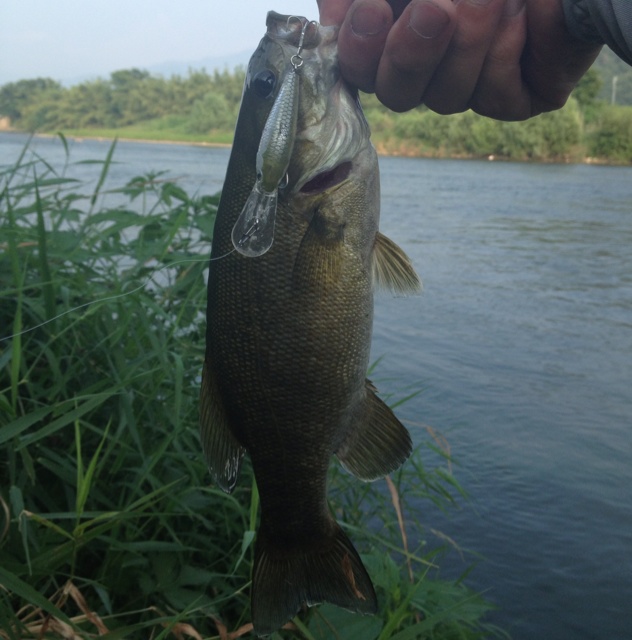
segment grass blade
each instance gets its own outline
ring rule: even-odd
[[[110,147],[107,154],[96,186],[90,201],[91,205],[90,213],[91,213],[98,197],[101,189],[107,177],[118,139],[116,137]]]
[[[55,294],[51,272],[49,267],[47,245],[47,234],[45,225],[43,209],[39,186],[37,182],[37,177],[34,170],[35,203],[37,216],[38,246],[39,260],[43,293],[45,306],[46,318],[51,324],[50,328],[52,333],[56,332],[54,320],[55,312]]]
[[[53,411],[53,407],[41,407],[23,416],[22,416],[3,426],[0,432],[0,446],[16,437],[28,429],[34,424],[43,420]]]
[[[16,239],[18,232],[8,187],[5,187],[3,199],[6,204],[9,229],[7,236],[9,257],[11,265],[13,284],[18,292],[16,303],[16,310],[12,325],[13,332],[11,350],[11,405],[14,416],[15,415],[17,404],[19,374],[21,366],[22,342],[21,335],[22,329],[23,277],[20,267]],[[0,336],[5,340],[9,337]]]
[[[73,628],[75,628],[69,617],[34,589],[27,583],[11,572],[0,566],[0,583],[6,590],[19,596],[25,601],[29,602],[45,611],[49,614],[61,620]]]
[[[91,488],[100,454],[108,436],[111,423],[110,421],[106,427],[96,450],[89,463],[86,473],[84,475],[81,447],[81,430],[79,420],[75,420],[75,427],[76,450],[77,468],[77,479],[76,508],[77,527],[82,517],[86,501]]]
[[[75,409],[65,413],[57,419],[40,429],[35,433],[22,439],[20,443],[16,445],[15,450],[18,451],[56,433],[57,432],[92,410],[101,405],[107,400],[119,391],[115,389],[106,392],[100,393],[90,397],[75,408]],[[74,403],[80,399],[73,399]]]

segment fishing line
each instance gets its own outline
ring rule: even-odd
[[[186,259],[180,260],[155,268],[141,284],[132,290],[122,293],[93,300],[67,310],[35,326],[23,330],[17,333],[0,338],[0,343],[24,335],[55,321],[64,316],[95,304],[114,300],[125,297],[145,288],[155,275],[165,269],[184,263],[194,263],[216,261],[224,258],[235,252],[235,247],[224,254],[214,258]]]

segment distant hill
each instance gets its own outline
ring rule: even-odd
[[[187,76],[189,69],[198,70],[204,69],[211,74],[216,69],[220,71],[227,70],[232,72],[235,68],[241,66],[246,67],[252,54],[251,50],[245,50],[241,52],[219,57],[209,57],[192,61],[167,61],[159,64],[146,67],[148,71],[154,75],[160,75],[167,78],[174,75]]]
[[[184,77],[188,75],[189,70],[199,71],[204,70],[211,75],[215,70],[222,71],[227,70],[231,72],[240,66],[246,68],[253,51],[244,50],[244,51],[224,56],[212,57],[187,61],[167,61],[153,65],[141,67],[153,75],[168,78],[175,75]],[[100,78],[108,77],[110,73],[99,73],[61,79],[61,84],[67,88]],[[120,69],[111,69],[112,73]]]
[[[632,67],[623,62],[616,54],[606,47],[604,48],[593,66],[599,73],[603,82],[603,85],[598,97],[608,102],[614,102],[620,105],[632,105]]]

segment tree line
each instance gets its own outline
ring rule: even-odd
[[[3,85],[0,89],[0,116],[8,117],[13,127],[25,131],[51,131],[84,128],[116,128],[153,120],[175,114],[186,117],[191,133],[205,134],[214,129],[225,129],[234,127],[245,75],[244,69],[219,71],[209,74],[205,71],[190,71],[187,77],[175,75],[168,78],[151,75],[148,71],[135,69],[114,71],[107,80],[101,78],[66,87],[49,78],[23,80]]]
[[[587,159],[597,162],[632,163],[632,106],[612,105],[597,97],[602,85],[597,72],[592,69],[580,83],[566,105],[560,110],[542,114],[525,122],[501,122],[480,116],[470,111],[444,117],[422,107],[403,114],[394,114],[379,106],[373,95],[364,100],[367,119],[371,125],[374,142],[380,152],[404,155],[420,155],[434,157],[481,157],[517,160],[552,161],[583,161]]]
[[[118,129],[124,138],[126,127],[139,126],[152,130],[167,130],[175,140],[182,134],[198,136],[198,140],[217,141],[219,133],[229,140],[237,117],[245,72],[242,67],[231,71],[190,70],[187,76],[157,77],[144,70],[134,69],[116,71],[107,79],[98,79],[67,87],[49,78],[16,81],[0,87],[0,117],[8,117],[13,128],[24,131],[53,132],[93,131]],[[394,114],[381,105],[374,96],[362,95],[362,101],[377,149],[384,153],[433,156],[488,157],[541,161],[578,160],[590,157],[605,161],[632,163],[632,106],[611,105],[600,96],[604,83],[599,71],[594,67],[584,77],[563,109],[519,123],[499,122],[481,117],[469,111],[451,116],[440,116],[422,107],[403,114]]]

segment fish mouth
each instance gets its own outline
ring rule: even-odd
[[[321,172],[316,175],[304,184],[300,189],[300,193],[312,195],[321,193],[338,185],[346,180],[351,172],[352,166],[351,161],[344,161],[336,166],[332,169]]]

